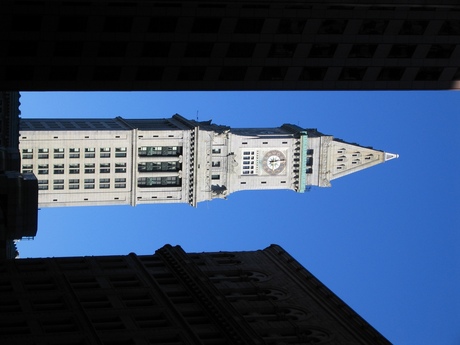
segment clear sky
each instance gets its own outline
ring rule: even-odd
[[[18,244],[21,257],[38,257],[127,254],[150,254],[165,244],[180,245],[188,252],[258,250],[274,243],[281,245],[296,259],[388,339],[395,344],[460,344],[460,179],[460,92],[426,92],[229,92],[21,93],[22,118],[50,117],[147,118],[169,117],[176,113],[192,119],[208,120],[233,127],[277,127],[284,123],[291,123],[307,128],[313,128],[341,139],[393,153],[400,153],[400,158],[334,181],[331,188],[313,188],[310,192],[301,194],[290,191],[250,191],[231,194],[228,199],[202,203],[196,208],[183,204],[100,207],[47,208],[39,211],[38,233],[33,241],[23,241]]]

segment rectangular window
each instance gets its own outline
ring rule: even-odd
[[[85,148],[85,158],[95,158],[95,148]]]
[[[64,189],[64,185],[54,185],[53,188],[55,190],[60,190]]]
[[[41,190],[48,190],[49,186],[48,188],[48,180],[38,180],[38,189]]]
[[[40,292],[41,294],[45,291],[53,291],[57,293],[58,289],[54,280],[52,277],[42,276],[44,275],[38,275],[40,276],[30,277],[28,280],[26,275],[23,280],[23,284],[27,291],[36,293]]]
[[[87,183],[93,183],[96,181],[93,179],[84,179],[84,182]]]
[[[112,308],[112,305],[108,299],[107,296],[103,295],[99,295],[91,294],[92,295],[83,296],[80,298],[80,302],[84,309],[103,309]]]
[[[61,318],[53,320],[47,320],[45,317],[41,322],[43,331],[48,334],[56,333],[73,332],[77,331],[77,327],[74,320],[71,318]]]
[[[39,299],[35,298],[30,302],[32,302],[33,310],[36,311],[59,311],[66,310],[67,308],[66,304],[62,298],[61,296],[53,296],[47,297],[40,297]]]
[[[110,153],[111,149],[106,147],[107,148],[100,148],[100,158],[110,158]]]
[[[115,188],[126,188],[126,184],[124,183],[120,184],[115,184]]]
[[[101,163],[100,166],[100,173],[110,173],[110,163]]]
[[[95,173],[95,164],[93,163],[85,163],[85,174],[90,174]]]
[[[49,165],[47,164],[39,164],[38,167],[38,173],[39,175],[48,174],[49,172]]]
[[[125,329],[124,325],[119,316],[109,316],[101,317],[99,316],[98,318],[94,318],[91,320],[93,325],[95,329],[99,331],[100,330],[105,331]]]
[[[115,157],[119,158],[122,157],[126,157],[127,155],[126,150],[127,152],[127,148],[125,147],[123,148],[115,148]]]
[[[99,187],[101,189],[109,189],[110,188],[110,184],[100,184]]]
[[[95,187],[95,185],[93,184],[85,184],[84,187],[84,189],[94,189]]]
[[[22,165],[22,172],[25,173],[32,173],[33,171],[33,165],[31,164],[26,164]]]
[[[54,168],[53,173],[56,174],[64,174],[64,164],[54,164]]]
[[[219,148],[213,148],[212,151],[213,154],[220,154],[221,153],[221,149]]]
[[[136,293],[130,292],[130,290],[124,290],[125,292],[120,297],[126,306],[126,307],[131,308],[150,306],[156,305],[150,294],[136,290],[135,289]]]
[[[221,162],[219,161],[213,161],[212,163],[212,167],[220,167],[221,166]]]
[[[80,164],[70,164],[69,167],[69,174],[79,174],[80,172],[80,168],[79,170]]]
[[[64,148],[55,148],[54,151],[54,158],[57,159],[63,159],[64,157]]]
[[[115,173],[126,173],[126,163],[115,163]]]
[[[115,178],[115,182],[126,182],[126,178]]]
[[[81,276],[74,276],[69,278],[70,283],[72,287],[72,288],[80,290],[95,290],[100,289],[100,286],[98,282],[95,277]]]
[[[80,158],[80,148],[70,148],[69,151],[69,158]]]
[[[33,159],[33,154],[29,153],[23,153],[22,155],[22,159]]]
[[[220,175],[216,174],[217,175],[212,175],[212,180],[219,180],[220,179]]]
[[[69,189],[79,189],[79,184],[69,184]]]
[[[45,148],[46,149],[38,149],[38,158],[41,159],[48,159],[49,157],[49,149]]]

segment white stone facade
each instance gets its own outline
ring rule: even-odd
[[[296,126],[287,124],[277,128],[233,129],[229,127],[188,120],[177,114],[169,119],[133,120],[119,118],[113,119],[44,119],[22,120],[20,136],[21,167],[23,172],[34,172],[39,182],[39,207],[154,204],[159,203],[188,203],[194,207],[199,202],[216,198],[225,198],[231,193],[243,190],[255,190],[290,189],[301,193],[311,186],[330,186],[331,180],[382,162],[397,156],[347,143],[322,134],[314,130],[305,130]]]

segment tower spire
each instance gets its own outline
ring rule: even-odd
[[[390,160],[399,158],[399,154],[396,154],[385,152],[385,156],[384,158],[385,162]]]
[[[320,141],[317,145],[319,153],[318,186],[323,187],[329,187],[332,180],[369,168],[376,165],[399,157],[398,154],[389,153],[369,147],[364,147],[354,143],[349,143],[345,141],[328,136],[323,136],[319,137]],[[315,185],[313,180],[311,185]]]

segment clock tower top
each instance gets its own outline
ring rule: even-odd
[[[242,190],[257,190],[290,189],[301,193],[312,186],[327,187],[331,186],[331,181],[344,176],[370,167],[398,157],[397,155],[349,143],[331,136],[322,134],[315,129],[304,129],[295,125],[285,124],[275,128],[228,128],[212,135],[212,147],[209,165],[211,169],[211,198],[224,198],[230,193]],[[209,130],[212,126],[210,122],[205,122]]]

